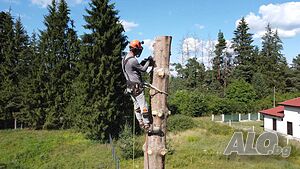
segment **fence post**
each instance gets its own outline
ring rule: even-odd
[[[261,116],[260,118],[261,114],[259,113],[258,112],[258,117],[257,121],[261,121],[260,120]]]
[[[251,113],[248,113],[248,121],[251,121]]]
[[[224,114],[221,115],[222,119],[222,122],[226,121],[225,120]]]
[[[17,119],[15,117],[14,122],[14,129],[17,129]]]
[[[212,121],[214,121],[214,114],[212,114]]]
[[[241,120],[241,114],[239,112],[239,123]]]

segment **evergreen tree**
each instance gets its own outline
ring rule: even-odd
[[[77,36],[75,29],[73,20],[71,20],[71,28],[68,28],[67,32],[66,51],[67,51],[66,60],[64,67],[65,67],[66,71],[62,77],[62,79],[64,86],[64,93],[63,93],[65,105],[64,108],[65,108],[63,116],[63,128],[68,128],[74,126],[75,122],[75,117],[77,112],[70,109],[70,108],[75,105],[71,104],[71,103],[75,96],[75,88],[73,88],[73,84],[75,83],[75,80],[79,74],[78,64],[79,60],[80,50],[80,42]]]
[[[226,41],[224,37],[223,32],[219,31],[218,36],[218,42],[215,47],[215,56],[213,60],[213,71],[214,69],[216,79],[222,84],[224,82],[222,77],[221,76],[221,72],[223,72],[222,68],[224,67],[224,63],[225,57],[224,59],[226,46]]]
[[[184,83],[184,86],[189,88],[192,89],[201,88],[204,83],[205,72],[205,68],[204,64],[198,62],[197,59],[198,58],[191,58],[187,60],[187,64],[183,68],[181,64],[175,64],[175,69],[180,77],[183,79],[182,83]]]
[[[281,52],[283,48],[281,39],[279,38],[278,33],[277,31],[273,32],[269,23],[266,28],[266,32],[262,38],[262,49],[261,53],[262,61],[262,71],[268,78],[267,80],[271,88],[275,87],[280,91],[284,91],[286,86],[285,87],[286,79],[286,73],[288,68],[287,64],[286,59]]]
[[[236,78],[240,77],[244,78],[247,82],[251,82],[253,74],[254,74],[254,68],[255,62],[253,58],[253,50],[254,46],[252,44],[253,40],[252,36],[254,35],[250,33],[249,34],[249,29],[248,25],[243,17],[240,21],[235,31],[234,32],[234,37],[232,40],[232,46],[231,46],[234,50],[236,54],[235,59],[235,63],[236,67],[235,70],[234,75]]]
[[[126,106],[131,99],[123,93],[126,83],[122,73],[121,62],[121,53],[127,44],[126,38],[123,34],[124,29],[119,20],[118,13],[114,8],[114,4],[109,4],[109,0],[93,0],[89,3],[90,9],[85,10],[89,15],[84,16],[86,23],[84,27],[91,32],[82,36],[83,42],[82,52],[80,60],[80,72],[79,79],[76,84],[77,89],[75,102],[78,108],[77,125],[82,131],[86,133],[89,138],[103,140],[110,134],[114,136],[118,134],[121,126],[125,122],[124,117],[128,110]]]
[[[43,96],[46,102],[44,105],[46,114],[45,119],[44,128],[54,128],[69,127],[67,119],[67,116],[64,112],[70,100],[71,87],[70,87],[75,76],[75,70],[74,57],[79,53],[73,48],[79,48],[78,42],[76,33],[73,28],[74,26],[72,23],[72,28],[69,28],[70,19],[69,16],[69,10],[67,4],[65,0],[61,0],[58,4],[53,0],[51,5],[48,7],[49,15],[45,16],[45,22],[46,30],[41,32],[40,52],[44,59],[42,59],[42,67],[41,71],[42,75],[40,79],[43,79],[45,84],[44,89],[40,92],[46,92]]]
[[[23,65],[27,70],[27,75],[22,81],[23,88],[22,89],[22,99],[23,105],[21,111],[21,115],[22,121],[27,127],[36,128],[36,129],[41,128],[44,123],[45,116],[44,107],[45,99],[43,90],[44,90],[43,82],[41,78],[44,72],[42,72],[43,69],[41,56],[39,53],[37,34],[34,31],[29,42],[28,51],[29,49],[27,60]]]
[[[1,49],[0,58],[0,94],[1,92],[0,99],[0,119],[7,120],[11,120],[13,117],[13,113],[18,112],[19,98],[17,90],[18,78],[16,70],[17,65],[18,61],[15,54],[14,45],[14,26],[13,19],[10,12],[0,12],[0,51]],[[5,124],[6,126],[6,121]]]
[[[293,59],[292,64],[292,66],[290,70],[289,68],[287,79],[287,83],[286,83],[288,91],[300,91],[300,54],[299,54]]]
[[[25,114],[22,113],[22,109],[26,106],[24,103],[25,98],[26,100],[26,95],[25,97],[24,92],[25,90],[26,92],[27,88],[26,82],[32,79],[29,79],[31,72],[30,61],[31,63],[31,54],[29,48],[29,38],[21,22],[22,21],[19,17],[16,21],[14,28],[15,28],[14,46],[15,53],[17,60],[17,64],[15,68],[15,71],[18,77],[18,83],[16,84],[17,94],[19,99],[18,104],[17,102],[19,111],[17,113],[16,111],[16,116],[19,122],[25,122],[26,118]]]

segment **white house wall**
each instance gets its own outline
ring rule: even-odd
[[[273,117],[272,116],[264,115],[264,129],[267,130],[273,130],[273,124],[272,119]]]
[[[277,132],[282,134],[287,135],[287,122],[292,122],[293,124],[293,137],[300,139],[300,108],[285,106],[284,111],[284,118],[282,119],[277,117],[266,115],[264,115],[264,127],[265,131],[273,131],[273,118],[277,119],[276,120],[277,126]]]
[[[277,130],[275,131],[285,134],[286,134],[286,132],[284,129],[284,123],[282,119],[277,117],[266,115],[264,115],[264,129],[267,131],[272,131],[273,129],[273,118],[277,119],[276,120],[277,126]],[[283,132],[285,131],[285,133]]]
[[[285,115],[283,120],[285,125],[285,134],[287,134],[287,123],[288,121],[293,123],[293,137],[300,138],[300,108],[293,107],[287,106],[286,107],[285,105],[284,112]]]

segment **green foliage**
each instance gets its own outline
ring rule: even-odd
[[[256,94],[259,99],[263,98],[269,95],[272,91],[269,87],[269,85],[267,81],[265,80],[267,79],[266,75],[265,75],[261,73],[255,73],[253,76],[252,83],[254,90]]]
[[[239,80],[235,80],[230,84],[226,90],[226,98],[228,98],[232,100],[235,100],[239,102],[246,103],[252,102],[254,101],[256,97],[256,93],[255,93],[254,89],[251,84],[247,83],[245,80],[241,79]]]
[[[213,113],[211,114],[228,114],[245,113],[252,113],[254,110],[254,103],[248,103],[240,102],[236,100],[225,98],[220,98],[222,99],[218,99],[218,101],[211,104],[215,105],[209,110]]]
[[[300,54],[299,54],[293,59],[292,63],[292,67],[287,72],[287,78],[286,83],[288,93],[289,92],[299,91],[300,89]]]
[[[242,78],[248,82],[251,82],[254,71],[255,59],[253,53],[254,46],[252,45],[253,41],[253,37],[252,39],[253,34],[249,33],[249,29],[250,29],[244,17],[240,20],[240,21],[235,31],[234,32],[234,37],[232,40],[232,47],[237,54],[235,58],[235,64],[237,65],[235,69],[234,76],[236,78]]]
[[[170,99],[170,107],[172,107],[172,109],[171,111],[175,114],[179,113],[184,115],[191,116],[199,116],[204,115],[207,111],[207,107],[208,105],[203,94],[198,91],[192,91],[182,90],[178,90]]]
[[[70,21],[68,5],[65,0],[61,0],[58,4],[53,0],[51,5],[48,8],[49,14],[45,18],[45,22],[46,29],[41,32],[40,42],[39,47],[41,56],[45,58],[40,61],[44,64],[41,64],[40,73],[43,78],[45,85],[41,93],[44,97],[45,106],[43,107],[46,114],[43,127],[47,129],[55,129],[64,127],[68,127],[69,121],[66,121],[67,117],[65,111],[66,106],[68,105],[70,100],[71,86],[72,82],[76,76],[76,68],[74,62],[78,54],[78,42],[76,34],[73,28],[69,28]],[[73,49],[77,47],[77,51]]]
[[[173,115],[168,118],[167,125],[167,129],[172,132],[173,131],[182,131],[192,128],[196,126],[192,118],[188,116],[177,114],[178,115]]]
[[[216,44],[214,54],[215,52],[215,56],[213,59],[213,72],[215,80],[224,88],[226,87],[228,79],[230,75],[232,67],[232,56],[225,50],[226,48],[226,44],[227,44],[223,34],[223,32],[219,31],[218,36],[218,43]]]
[[[255,102],[255,106],[256,110],[261,110],[265,109],[272,108],[274,103],[274,96],[275,95],[271,94],[266,97],[262,99],[258,100]],[[298,91],[299,92],[285,93],[276,93],[275,96],[275,106],[279,105],[278,104],[278,103],[291,99],[298,97],[300,97],[300,92]]]
[[[142,144],[137,137],[136,135],[134,139],[133,136],[132,127],[127,124],[126,124],[123,130],[120,135],[120,136],[118,140],[118,146],[120,150],[121,157],[125,159],[132,159],[133,157],[133,153],[134,153],[134,157],[137,158],[143,156]],[[134,152],[133,151],[134,149]]]
[[[7,120],[12,118],[12,113],[15,111],[17,103],[17,93],[16,84],[13,82],[19,83],[14,69],[16,66],[17,59],[14,53],[14,42],[13,37],[14,39],[13,18],[9,12],[0,12],[0,24],[1,28],[0,35],[0,49],[1,47],[0,54],[0,94],[1,92],[0,99],[0,119]]]
[[[183,65],[179,64],[180,63],[175,64],[175,69],[178,73],[178,76],[185,80],[184,81],[184,82],[187,87],[193,89],[201,87],[204,82],[205,72],[205,68],[203,63],[199,63],[197,60],[197,58],[191,58],[187,60],[187,63],[184,68]]]
[[[266,28],[266,32],[262,38],[261,62],[260,65],[263,73],[266,75],[267,79],[266,79],[270,85],[270,88],[275,87],[279,91],[285,92],[286,82],[286,76],[287,70],[288,68],[286,59],[281,52],[282,48],[283,50],[282,42],[278,35],[278,32],[272,30],[269,24],[268,24]]]
[[[128,113],[129,108],[128,107],[130,100],[124,93],[126,83],[121,70],[121,52],[127,46],[126,36],[122,35],[124,31],[123,27],[119,21],[118,13],[114,8],[114,4],[109,4],[109,0],[94,0],[90,2],[90,9],[85,9],[88,15],[84,16],[86,23],[85,28],[90,30],[90,33],[84,34],[82,37],[82,41],[83,45],[81,49],[81,53],[79,65],[80,73],[76,83],[77,89],[76,89],[73,103],[79,103],[77,113],[78,118],[75,124],[81,131],[86,133],[89,138],[103,141],[107,140],[109,133],[116,137],[125,121],[124,118]]]

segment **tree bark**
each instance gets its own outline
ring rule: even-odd
[[[146,134],[146,140],[144,146],[144,169],[165,169],[165,156],[167,152],[166,145],[166,126],[167,118],[169,111],[167,105],[167,95],[159,92],[151,87],[150,92],[150,98],[152,118],[153,124],[152,123],[153,129],[152,133]],[[172,36],[160,36],[162,37],[157,37],[153,46],[154,48],[154,56],[153,58],[155,63],[152,76],[152,85],[164,92],[168,92],[169,76],[169,69],[171,44]]]

